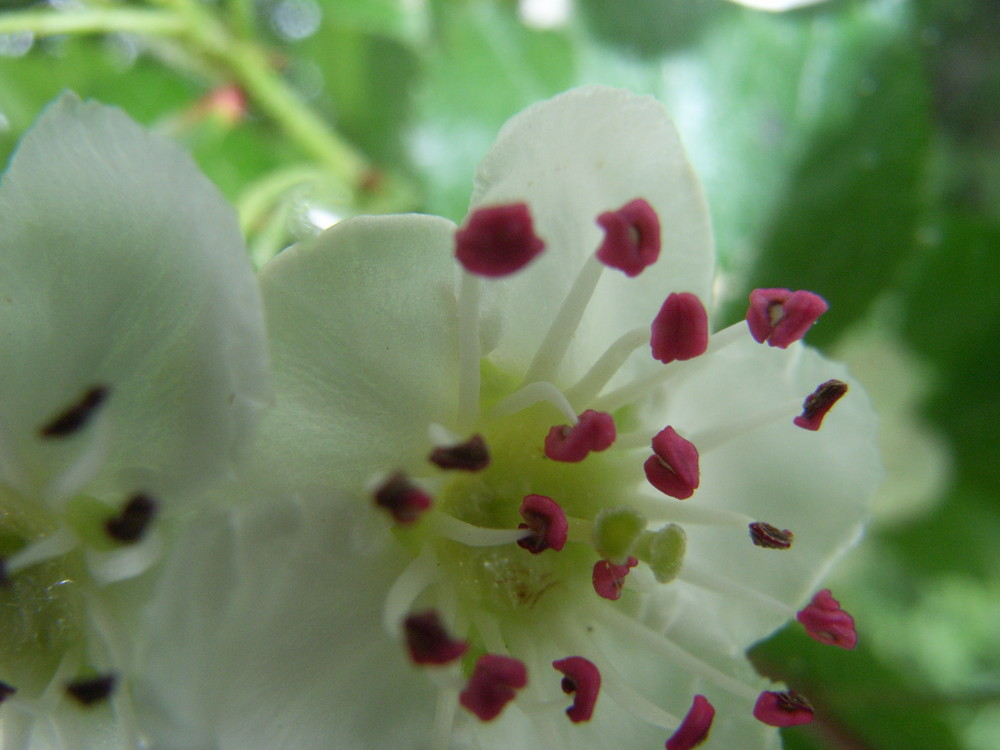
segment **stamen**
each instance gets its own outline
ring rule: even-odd
[[[449,446],[435,448],[428,459],[440,468],[448,470],[459,470],[473,472],[480,471],[488,466],[490,462],[490,455],[483,435],[475,434],[465,442]]]
[[[467,218],[465,224],[455,232],[455,256],[467,272],[483,276],[497,278],[515,273],[532,261],[545,247],[544,242],[535,234],[531,215],[527,204],[520,203],[475,209]]]
[[[88,678],[82,678],[67,684],[65,689],[68,695],[73,698],[81,705],[87,707],[105,700],[112,694],[117,682],[117,677],[111,673]]]
[[[106,521],[105,526],[106,533],[112,538],[126,544],[131,544],[140,540],[144,535],[149,525],[157,512],[157,503],[150,497],[142,493],[137,493],[127,500],[120,514]]]
[[[790,618],[793,613],[790,607],[783,602],[757,590],[724,577],[690,565],[686,565],[679,576],[680,580],[701,588],[754,603],[764,608],[780,613],[784,616]]]
[[[483,721],[489,721],[499,716],[508,703],[516,697],[516,691],[525,687],[527,683],[527,670],[522,662],[512,657],[493,654],[484,654],[477,661],[466,688],[460,693],[459,700],[460,704]]]
[[[43,539],[33,542],[7,558],[5,566],[7,576],[11,576],[33,565],[62,556],[76,547],[80,543],[77,537],[69,528],[63,527]]]
[[[673,428],[669,426],[652,438],[653,456],[649,457],[643,465],[647,479],[654,487],[665,494],[678,499],[686,499],[692,496],[700,482],[698,449],[691,442],[679,436]]]
[[[519,524],[519,529],[528,529],[532,533],[517,541],[518,545],[534,554],[538,554],[549,548],[561,552],[567,540],[568,524],[566,516],[561,507],[550,498],[542,495],[529,494],[523,498],[519,513],[526,523]]]
[[[858,640],[854,618],[840,607],[839,602],[833,598],[829,589],[825,589],[818,592],[804,609],[797,613],[796,618],[805,628],[808,635],[819,642],[847,649],[855,649]]]
[[[795,535],[790,530],[780,530],[776,527],[764,522],[755,522],[749,525],[751,539],[755,545],[769,549],[790,549]]]
[[[54,418],[40,429],[40,435],[45,438],[62,438],[73,434],[84,428],[90,421],[99,408],[103,404],[110,392],[108,386],[98,385],[87,390],[79,400],[65,411]]]
[[[822,384],[811,394],[804,401],[802,414],[793,420],[794,424],[804,429],[814,431],[819,430],[825,416],[836,402],[846,394],[848,387],[846,383],[838,380],[829,380]]]
[[[394,582],[387,592],[383,606],[383,624],[386,632],[394,636],[398,636],[400,623],[404,621],[413,604],[423,591],[437,580],[437,564],[429,544],[412,560]]]
[[[444,513],[434,513],[430,518],[431,530],[439,535],[468,546],[479,547],[498,546],[514,543],[533,535],[533,531],[524,528],[512,529],[479,527],[465,522]]]
[[[525,383],[544,380],[549,381],[554,379],[597,285],[604,267],[592,255],[585,262],[562,304],[536,354],[524,378]]]
[[[708,316],[704,306],[695,294],[686,293],[673,293],[668,296],[652,323],[650,344],[653,357],[665,364],[678,360],[689,360],[701,355],[707,350],[709,339]]]
[[[581,462],[591,452],[604,451],[612,445],[616,438],[615,424],[610,414],[589,409],[580,414],[576,425],[561,425],[552,427],[546,437],[544,445],[545,455],[552,460],[571,463]]]
[[[605,237],[595,256],[604,264],[623,271],[628,277],[635,277],[658,259],[661,249],[661,231],[658,216],[650,204],[641,197],[626,204],[616,211],[609,211],[598,215],[597,224],[605,230]]]
[[[463,273],[460,280],[458,300],[459,387],[457,420],[462,429],[469,429],[479,417],[481,378],[480,306],[481,279],[473,274]]]
[[[565,675],[561,685],[564,692],[568,694],[574,694],[574,704],[565,711],[573,723],[588,721],[592,717],[601,683],[600,671],[593,663],[583,657],[571,656],[551,663],[554,668]]]
[[[654,498],[639,495],[631,499],[631,505],[651,521],[668,521],[680,523],[743,529],[755,521],[752,517],[733,511],[715,507],[687,503],[660,496]]]
[[[492,409],[491,416],[495,418],[511,415],[528,408],[536,403],[545,402],[549,403],[575,424],[577,420],[576,412],[561,390],[550,382],[544,381],[536,381],[528,384],[499,401]]]
[[[630,570],[638,564],[637,558],[629,557],[624,565],[617,565],[608,560],[598,560],[593,567],[592,581],[595,592],[603,598],[613,601],[618,600],[621,596],[625,580]]]
[[[818,318],[829,308],[827,302],[814,293],[806,291],[793,291],[786,289],[756,289],[750,293],[750,304],[746,316],[746,320],[753,338],[759,343],[767,342],[770,346],[786,348],[792,343],[801,339]]]
[[[461,657],[468,649],[468,642],[452,639],[447,633],[436,611],[430,610],[425,612],[408,616],[404,621],[404,633],[410,656],[414,663],[421,665],[443,665]]]
[[[6,699],[16,693],[16,688],[4,682],[0,681],[0,703],[4,702]]]
[[[400,471],[391,476],[374,491],[374,501],[377,506],[389,512],[396,522],[404,525],[413,523],[423,515],[432,505],[432,500],[430,496],[414,484]]]
[[[766,725],[780,728],[810,723],[814,720],[814,709],[804,697],[793,691],[783,692],[774,692],[766,691],[761,693],[757,699],[753,711],[754,717]]]
[[[451,739],[451,733],[454,723],[454,719],[458,703],[456,699],[458,691],[444,686],[440,686],[436,703],[431,750],[449,750],[452,746]]]
[[[690,709],[677,731],[666,741],[666,750],[690,750],[702,744],[708,737],[715,713],[715,709],[703,695],[695,695]]]
[[[772,424],[783,422],[797,413],[802,409],[797,399],[792,399],[757,412],[734,418],[717,426],[705,428],[691,437],[698,446],[701,453],[707,453],[727,443],[732,440]]]
[[[632,352],[649,342],[649,328],[636,328],[624,334],[615,341],[576,384],[566,391],[566,396],[572,403],[590,403],[621,368]]]

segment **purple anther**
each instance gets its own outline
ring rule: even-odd
[[[490,463],[490,455],[485,441],[482,435],[476,434],[463,443],[449,446],[435,448],[429,456],[429,460],[442,469],[475,472],[486,468]]]
[[[430,496],[414,484],[400,471],[391,476],[374,491],[374,500],[376,505],[388,511],[397,523],[404,524],[412,523],[422,516],[432,505],[432,500]]]
[[[845,395],[848,390],[847,384],[838,380],[829,380],[821,385],[805,399],[803,406],[803,414],[793,419],[795,425],[808,430],[815,431],[819,430],[825,416],[837,401]]]
[[[605,230],[605,237],[596,253],[596,257],[606,265],[620,270],[630,277],[635,277],[658,259],[661,248],[661,231],[658,217],[654,209],[646,200],[639,198],[626,204],[616,211],[610,211],[600,214],[596,221]]]
[[[707,311],[697,296],[691,293],[670,293],[652,323],[650,344],[653,357],[666,364],[676,360],[688,360],[703,354],[707,349],[709,337]]]
[[[769,549],[789,549],[792,545],[794,534],[789,529],[781,530],[774,526],[764,522],[754,522],[749,525],[750,535],[753,543],[757,546]]]
[[[750,293],[750,305],[746,314],[746,318],[752,337],[759,343],[767,342],[770,346],[786,348],[792,343],[801,339],[815,322],[828,308],[827,302],[821,297],[811,292],[801,290],[793,292],[787,289],[756,289]]]
[[[116,686],[117,680],[115,675],[110,673],[92,677],[79,679],[67,684],[66,689],[67,694],[83,706],[90,706],[105,700],[110,696]]]
[[[715,714],[715,709],[703,695],[695,695],[691,707],[677,730],[666,742],[666,750],[690,750],[702,744],[708,737]]]
[[[425,612],[408,616],[404,621],[404,633],[410,656],[414,663],[421,665],[444,665],[460,657],[469,649],[466,641],[452,639],[444,627],[436,611],[430,610]]]
[[[518,528],[532,530],[531,535],[519,540],[517,544],[533,554],[538,554],[549,548],[560,552],[566,544],[568,532],[568,523],[564,512],[560,506],[550,498],[542,495],[529,494],[523,498],[519,512],[525,523],[519,524]]]
[[[593,586],[597,594],[603,598],[614,601],[620,599],[625,580],[630,570],[638,564],[638,560],[634,557],[629,557],[625,565],[617,565],[608,560],[598,560],[593,567],[592,580]]]
[[[858,639],[854,618],[840,607],[839,602],[833,598],[829,589],[824,589],[815,595],[809,605],[797,613],[797,619],[805,628],[808,635],[821,643],[838,646],[847,649],[855,649]]]
[[[17,692],[14,687],[4,682],[0,681],[0,704],[4,701],[9,697]]]
[[[575,463],[583,460],[591,452],[600,452],[610,447],[616,438],[616,426],[610,414],[587,409],[578,418],[576,425],[561,425],[552,427],[545,439],[544,447],[545,455],[550,459],[563,462]]]
[[[647,479],[653,486],[665,494],[678,499],[686,499],[692,496],[700,481],[699,462],[699,455],[695,445],[678,435],[669,425],[652,439],[653,455],[646,460],[644,468]]]
[[[527,671],[523,662],[512,657],[492,654],[484,654],[477,660],[472,674],[467,685],[459,697],[460,704],[483,721],[489,721],[497,717],[509,702],[515,698],[516,692],[527,684]]]
[[[105,401],[110,392],[109,388],[99,384],[88,389],[79,400],[63,412],[55,417],[39,430],[41,437],[46,438],[63,438],[76,433],[87,425]]]
[[[814,709],[804,697],[793,691],[785,692],[775,692],[765,691],[759,695],[753,710],[754,717],[763,723],[775,727],[786,727],[811,723],[814,718]]]
[[[591,720],[601,684],[601,676],[599,670],[591,661],[579,656],[571,656],[554,662],[552,666],[564,675],[561,686],[565,693],[574,695],[574,704],[565,710],[572,723],[578,723]]]
[[[141,540],[157,512],[157,502],[144,493],[137,493],[128,499],[118,515],[109,519],[105,523],[105,531],[112,539],[127,544],[135,543]]]
[[[477,208],[468,216],[465,223],[455,234],[455,254],[457,259],[468,272],[485,277],[503,277],[517,272],[535,258],[545,247],[544,242],[535,234],[531,215],[526,203]]]

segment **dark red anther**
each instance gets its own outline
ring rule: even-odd
[[[142,538],[157,512],[157,503],[150,497],[142,493],[137,493],[128,499],[122,509],[120,514],[107,520],[105,524],[105,531],[112,539],[127,544],[135,543]]]
[[[634,557],[629,557],[625,565],[616,565],[608,560],[598,560],[593,567],[592,580],[593,586],[597,594],[603,598],[614,601],[618,600],[621,596],[625,580],[630,570],[638,564],[638,560]]]
[[[666,750],[690,750],[700,745],[707,739],[715,714],[715,709],[703,695],[695,695],[690,709],[677,730],[666,742]]]
[[[451,446],[439,447],[434,449],[429,457],[430,461],[442,469],[475,472],[486,468],[490,463],[490,455],[485,441],[482,435],[472,435],[466,442]]]
[[[653,357],[666,364],[676,360],[688,360],[703,354],[707,349],[709,337],[707,310],[697,296],[691,293],[670,293],[652,323],[650,344]]]
[[[468,272],[481,276],[500,277],[517,272],[544,250],[544,242],[535,234],[531,215],[527,205],[522,203],[475,209],[467,218],[465,224],[455,232],[456,258]]]
[[[658,259],[661,248],[661,231],[658,217],[654,209],[646,200],[639,198],[626,204],[616,211],[609,211],[599,215],[596,222],[605,230],[605,237],[596,253],[596,257],[605,265],[622,270],[628,277],[635,277]]]
[[[797,619],[805,628],[808,635],[821,643],[838,646],[847,649],[855,649],[858,640],[854,618],[840,607],[839,602],[833,598],[829,589],[824,589],[815,595],[809,605],[797,613]]]
[[[561,425],[552,427],[546,437],[544,445],[545,455],[552,460],[574,463],[582,461],[591,452],[600,452],[610,447],[616,438],[616,426],[610,414],[587,409],[578,418],[576,425]]]
[[[472,674],[467,685],[459,697],[460,704],[478,717],[481,721],[489,721],[497,717],[511,700],[516,697],[516,691],[527,685],[527,671],[524,663],[510,656],[485,654],[477,660]]]
[[[825,416],[837,401],[845,395],[848,389],[847,383],[837,380],[829,380],[822,384],[811,394],[807,397],[803,405],[803,414],[793,419],[795,425],[808,430],[815,431],[819,430]]]
[[[667,495],[679,499],[686,499],[692,496],[700,481],[699,462],[699,455],[695,445],[678,435],[674,429],[668,426],[652,439],[653,455],[646,460],[644,468],[647,479],[656,488]]]
[[[750,293],[750,305],[746,314],[746,318],[752,337],[759,343],[767,342],[770,346],[786,348],[792,343],[801,339],[815,322],[828,308],[827,302],[814,293],[806,291],[793,291],[786,289],[756,289]]]
[[[793,532],[786,529],[781,530],[774,526],[764,522],[754,522],[749,525],[750,535],[753,542],[756,546],[772,549],[787,549],[791,547],[794,536]]]
[[[516,543],[533,554],[538,554],[549,548],[560,552],[566,544],[568,533],[568,523],[564,512],[560,506],[550,498],[540,495],[531,494],[524,497],[519,512],[525,523],[519,524],[518,528],[529,529],[534,533],[520,540]]]
[[[105,700],[110,696],[116,685],[117,679],[115,675],[110,673],[92,677],[79,679],[67,684],[66,689],[67,694],[83,706],[90,706]]]
[[[374,491],[374,500],[376,505],[388,511],[397,523],[406,524],[413,523],[431,507],[432,501],[430,496],[414,484],[402,473],[395,473]]]
[[[14,687],[4,682],[0,681],[0,704],[4,701],[9,697],[17,692]]]
[[[576,655],[552,662],[553,667],[564,675],[561,686],[564,692],[568,694],[574,694],[574,704],[565,711],[574,724],[591,720],[601,684],[601,676],[597,667],[587,659]]]
[[[111,392],[107,386],[98,385],[87,390],[80,399],[66,410],[54,418],[40,429],[40,435],[45,438],[60,438],[69,436],[84,428],[90,421]]]
[[[775,692],[765,691],[760,694],[755,704],[753,711],[754,717],[763,723],[775,727],[786,727],[810,723],[814,720],[814,709],[804,697],[793,691],[785,692]]]
[[[452,639],[445,629],[436,611],[431,610],[426,612],[407,616],[404,621],[404,633],[410,656],[414,663],[422,665],[444,665],[460,657],[469,649],[466,641]]]

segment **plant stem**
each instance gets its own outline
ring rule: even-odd
[[[186,22],[172,12],[153,10],[121,9],[88,9],[69,12],[43,11],[11,12],[0,13],[0,34],[32,32],[39,37],[66,34],[110,33],[120,32],[166,36],[176,36],[185,32]]]

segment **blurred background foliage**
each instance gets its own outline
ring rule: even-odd
[[[738,318],[748,290],[758,285],[813,289],[831,300],[832,309],[810,335],[811,342],[850,362],[869,389],[881,415],[888,478],[876,504],[871,531],[830,584],[858,621],[862,646],[850,653],[821,647],[791,627],[753,650],[758,669],[806,693],[818,707],[816,724],[785,731],[788,749],[995,750],[1000,744],[1000,428],[1000,4],[995,0],[837,0],[784,14],[759,13],[721,0],[321,0],[48,0],[0,0],[0,156],[5,158],[42,107],[64,88],[123,107],[138,120],[183,142],[238,209],[256,262],[344,215],[367,211],[423,210],[462,220],[474,168],[505,119],[528,104],[575,85],[600,82],[654,94],[670,107],[706,186],[718,238],[720,325]]]

